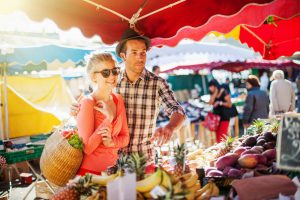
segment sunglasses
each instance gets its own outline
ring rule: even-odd
[[[112,69],[105,69],[101,71],[96,71],[93,73],[100,73],[104,78],[108,78],[110,75],[111,74],[114,76],[116,76],[120,74],[120,68],[118,67],[116,67]]]

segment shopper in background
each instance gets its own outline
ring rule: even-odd
[[[291,112],[295,110],[295,92],[293,88],[292,83],[284,78],[284,72],[281,70],[276,70],[275,72],[274,70],[272,77],[275,80],[271,83],[270,94],[270,116],[275,115],[282,114],[287,112]]]
[[[228,109],[223,109],[226,108],[231,108],[232,106],[230,95],[227,90],[221,87],[217,80],[214,79],[210,81],[208,85],[211,96],[209,102],[209,104],[213,105],[213,113],[220,116],[220,123],[218,128],[216,132],[217,142],[219,142],[227,135],[229,126],[230,116],[228,112],[227,114]]]
[[[229,94],[231,94],[230,85],[230,80],[227,76],[225,83],[223,85],[222,83],[222,88],[226,89]]]
[[[264,91],[268,92],[269,80],[269,78],[267,72],[264,72],[262,76],[260,78],[260,89]]]
[[[159,76],[160,72],[160,67],[158,66],[153,66],[152,71],[156,76]]]
[[[246,128],[255,120],[260,118],[261,119],[266,119],[268,118],[269,108],[269,98],[265,90],[260,89],[260,85],[261,86],[257,77],[253,75],[250,75],[246,80],[246,87],[248,91],[248,92],[245,103],[243,117],[243,123],[245,128]]]

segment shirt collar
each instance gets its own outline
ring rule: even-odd
[[[120,78],[121,80],[125,79],[129,81],[128,76],[127,78],[126,70],[125,69],[121,71]],[[142,73],[139,78],[139,79],[144,80],[146,79],[147,75],[147,71],[145,68]]]

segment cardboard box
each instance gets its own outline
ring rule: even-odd
[[[46,184],[45,182],[41,181],[40,181],[35,184],[36,197],[42,198],[45,199],[49,199],[54,195]],[[55,192],[59,190],[60,187],[56,186],[52,184],[51,185]]]

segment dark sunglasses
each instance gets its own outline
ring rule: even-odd
[[[118,67],[116,67],[112,69],[105,69],[101,71],[96,71],[93,73],[101,73],[101,74],[104,78],[108,78],[110,75],[111,74],[115,76],[119,75],[120,73],[120,68]]]

